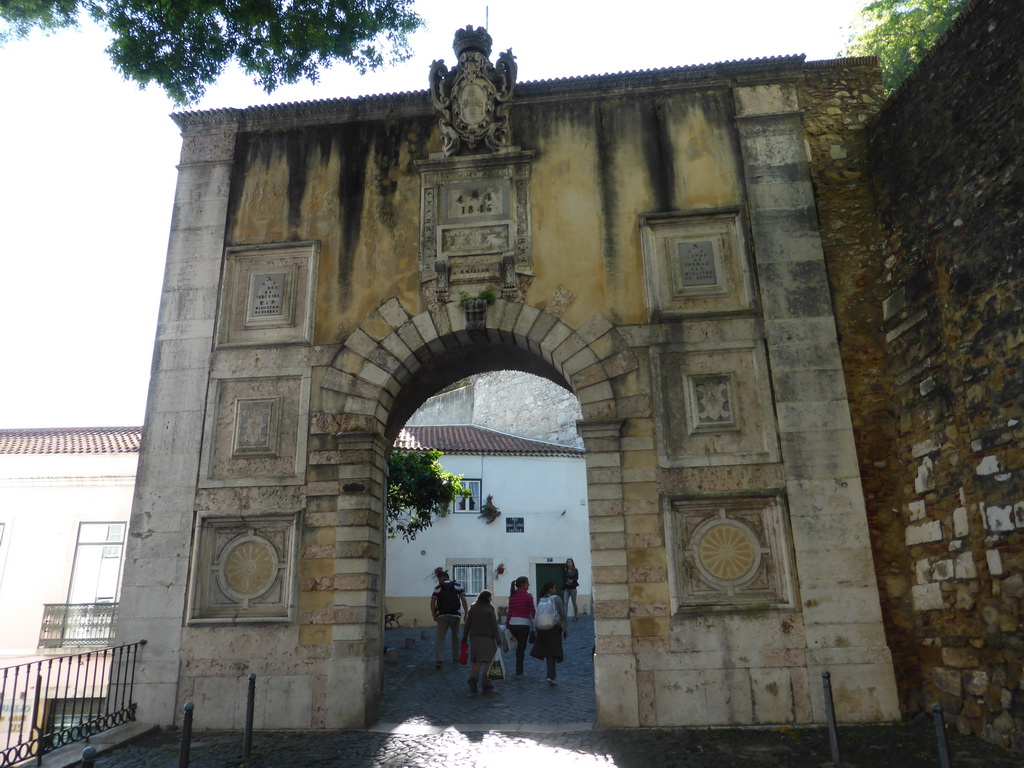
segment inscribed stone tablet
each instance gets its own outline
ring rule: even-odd
[[[718,281],[715,264],[713,243],[709,240],[691,242],[682,242],[678,244],[680,267],[680,271],[684,287],[715,285]]]

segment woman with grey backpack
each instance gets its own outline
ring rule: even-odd
[[[545,660],[547,667],[547,682],[551,685],[556,685],[556,664],[563,662],[563,652],[562,639],[568,637],[568,624],[563,600],[558,596],[555,583],[550,581],[543,584],[536,610],[536,640],[530,652],[531,657]]]

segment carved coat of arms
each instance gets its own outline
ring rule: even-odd
[[[492,65],[490,59],[492,38],[481,26],[475,29],[470,25],[456,33],[453,47],[459,61],[450,72],[442,60],[433,61],[430,71],[430,91],[433,104],[440,114],[439,122],[445,156],[453,156],[463,148],[476,149],[480,143],[493,151],[509,144],[509,119],[503,109],[512,97],[518,69],[510,49],[500,54],[496,64]]]

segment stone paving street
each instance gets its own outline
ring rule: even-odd
[[[385,643],[398,651],[399,661],[385,664],[385,692],[378,726],[361,731],[297,732],[256,732],[249,763],[241,760],[242,733],[202,731],[202,713],[197,711],[190,764],[192,768],[416,768],[592,767],[617,768],[733,768],[737,766],[793,768],[832,766],[826,730],[817,727],[777,728],[600,729],[596,727],[592,661],[593,622],[585,616],[571,624],[565,662],[558,668],[558,686],[547,685],[542,662],[527,658],[525,677],[497,684],[497,693],[471,695],[466,682],[467,668],[447,661],[439,671],[433,665],[433,628],[387,630]],[[928,721],[911,725],[848,727],[840,728],[841,765],[850,768],[938,768],[934,733]],[[97,758],[96,768],[178,768],[178,732],[164,731],[151,734]],[[976,739],[950,734],[952,763],[955,768],[1021,768],[1024,759]]]

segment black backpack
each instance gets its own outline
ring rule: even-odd
[[[455,583],[451,581],[445,581],[440,586],[439,593],[437,599],[437,609],[439,614],[457,614],[460,612],[461,602],[455,588]]]

